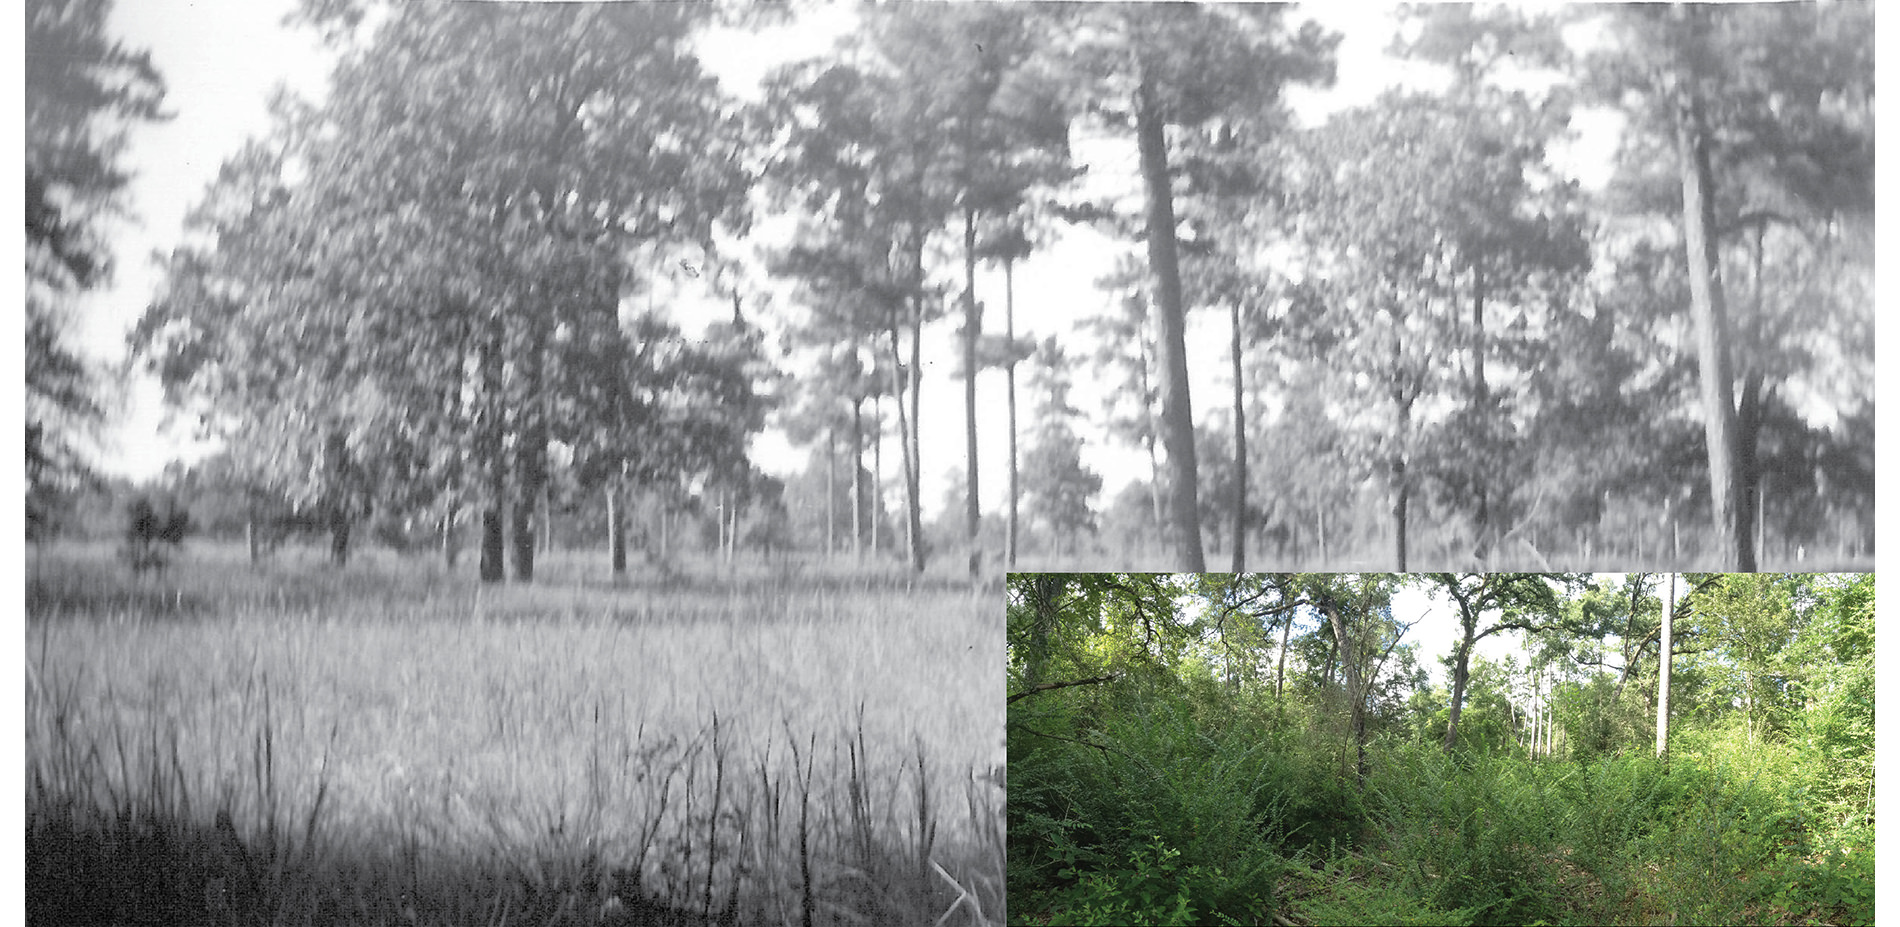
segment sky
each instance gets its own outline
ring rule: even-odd
[[[268,128],[268,99],[280,84],[305,97],[320,98],[331,62],[311,32],[281,25],[294,0],[120,0],[110,28],[132,47],[149,49],[166,82],[173,121],[135,130],[127,156],[136,173],[128,199],[137,220],[116,229],[117,270],[112,286],[90,297],[82,312],[81,342],[101,363],[122,363],[125,332],[142,312],[160,280],[151,256],[167,253],[179,240],[184,216],[210,183],[225,157]],[[1016,270],[1017,330],[1022,337],[1057,335],[1073,358],[1088,353],[1089,345],[1073,334],[1081,318],[1106,311],[1113,298],[1092,285],[1124,254],[1136,253],[1134,244],[1113,242],[1091,229],[1073,228]],[[1336,109],[1372,101],[1386,87],[1431,85],[1436,79],[1430,69],[1383,56],[1396,26],[1387,7],[1323,3],[1296,13],[1342,33],[1336,86],[1323,91],[1295,88],[1288,99],[1303,120],[1314,124]],[[954,378],[954,321],[926,331],[921,414],[925,512],[940,508],[964,457],[962,384]],[[821,53],[852,21],[849,7],[833,4],[790,27],[758,35],[723,32],[701,44],[705,64],[734,94],[756,98],[759,78],[776,64]],[[102,468],[136,478],[155,476],[173,457],[190,453],[190,423],[169,422],[152,378],[135,372],[121,398],[120,419],[104,438]],[[1004,505],[1007,440],[1003,376],[994,372],[979,376],[979,472],[983,509],[994,513]],[[1191,389],[1198,417],[1227,391],[1223,321],[1201,312],[1190,320]],[[1601,184],[1615,140],[1616,119],[1588,112],[1576,121],[1581,140],[1563,162],[1587,187]],[[1085,461],[1106,478],[1097,506],[1106,504],[1120,487],[1146,473],[1147,457],[1136,449],[1115,446],[1090,424]],[[1091,175],[1134,188],[1133,142],[1078,144],[1079,155],[1092,159]],[[768,433],[754,445],[754,459],[767,471],[786,474],[804,467],[807,453]],[[977,280],[988,332],[1003,328],[1001,271],[984,270]],[[675,315],[687,332],[724,315],[723,304],[682,300]],[[1077,374],[1077,406],[1098,418],[1107,387],[1083,367]],[[1031,408],[1018,367],[1019,417],[1026,433]],[[898,479],[888,477],[889,505],[896,509]],[[779,307],[793,301],[784,291],[772,294]],[[886,470],[897,472],[895,446]]]

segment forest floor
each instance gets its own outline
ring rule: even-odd
[[[315,550],[288,549],[254,568],[241,549],[193,545],[169,572],[134,578],[105,547],[55,546],[27,554],[27,903],[31,923],[381,924],[888,923],[987,924],[1003,917],[1003,792],[986,774],[1002,763],[1001,618],[993,592],[942,579],[799,561],[641,565],[615,583],[601,554],[557,554],[542,561],[535,584],[482,587],[467,559],[453,575],[433,560],[368,551],[336,569]]]

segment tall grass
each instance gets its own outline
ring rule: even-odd
[[[433,567],[374,557],[343,570],[294,561],[253,571],[222,551],[152,581],[121,578],[92,551],[50,555],[29,583],[27,736],[29,907],[47,922],[113,923],[991,923],[1003,918],[1002,790],[971,775],[1001,760],[1001,611],[992,598],[944,583],[900,585],[778,565],[708,581],[682,571],[612,585],[585,561],[557,563],[546,586],[486,589]]]

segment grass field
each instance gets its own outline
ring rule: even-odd
[[[135,580],[101,547],[29,552],[26,709],[28,910],[33,923],[383,924],[728,923],[1001,923],[1003,919],[1003,790],[984,776],[1003,762],[1001,592],[822,565],[687,565],[611,583],[597,554],[553,557],[536,586],[483,587],[430,561],[367,555],[340,571],[294,549],[254,570],[238,549],[194,548],[166,575]]]

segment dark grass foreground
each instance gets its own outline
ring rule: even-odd
[[[607,852],[603,836],[557,823],[525,845],[446,849],[425,846],[426,821],[386,834],[356,834],[334,827],[326,815],[327,782],[306,809],[278,808],[270,736],[258,741],[252,795],[218,801],[188,794],[174,740],[157,731],[154,739],[109,757],[91,749],[55,757],[30,768],[25,863],[28,924],[86,925],[864,924],[990,924],[1003,922],[1001,789],[979,778],[966,783],[964,807],[951,810],[979,828],[979,847],[945,848],[935,842],[942,811],[931,807],[921,752],[906,783],[872,783],[859,776],[862,741],[846,742],[841,762],[815,762],[816,738],[809,737],[778,764],[731,765],[716,737],[703,764],[672,763],[652,771],[671,778],[631,854]],[[826,787],[831,774],[842,774],[842,789]],[[260,819],[262,823],[243,829],[234,821]]]
[[[809,656],[782,665],[730,663],[734,634],[768,620],[764,641],[832,640],[862,612],[889,613],[902,590],[819,575],[701,587],[661,577],[632,587],[586,586],[582,565],[566,585],[471,592],[456,579],[367,564],[339,574],[292,564],[257,568],[213,560],[136,582],[70,550],[47,558],[29,584],[25,888],[29,925],[269,925],[1000,924],[1004,922],[1004,795],[999,782],[958,774],[938,741],[892,739],[889,705],[841,711],[791,701],[769,713],[637,726],[638,712],[589,694],[601,656],[576,651],[563,679],[538,683],[539,665],[507,648],[542,635],[581,649],[643,627],[636,641],[697,647],[671,656],[717,675],[713,685],[746,685],[745,673],[808,673]],[[472,635],[485,641],[467,678],[451,687],[466,709],[510,712],[494,734],[516,804],[491,802],[429,769],[414,796],[366,771],[363,742],[397,756],[432,756],[469,740],[421,726],[369,727],[380,700],[412,694],[401,685],[362,688],[362,701],[315,707],[330,677],[300,661],[355,664],[354,674],[384,673],[412,658],[381,659],[388,647],[444,648]],[[967,712],[927,680],[890,681],[876,673],[850,683],[894,700],[904,682],[934,694],[937,716],[909,720],[942,727]],[[883,661],[898,647],[963,650],[963,640],[921,625],[869,643]],[[229,653],[209,661],[125,653],[153,647],[219,648]],[[967,603],[956,636],[980,630],[983,614]],[[366,648],[340,655],[322,649],[338,639]]]

